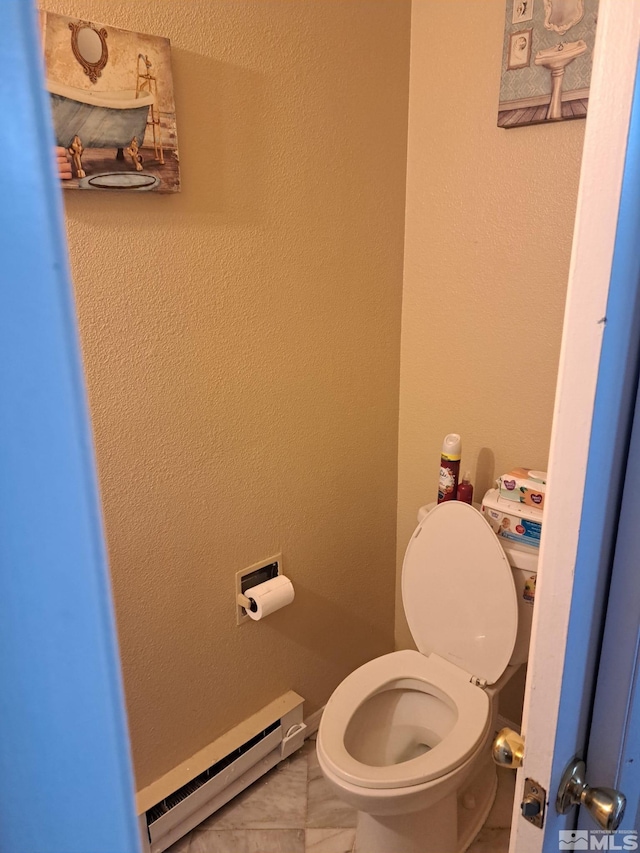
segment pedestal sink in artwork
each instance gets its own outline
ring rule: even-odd
[[[539,51],[536,56],[534,61],[536,65],[540,65],[550,70],[552,79],[552,93],[546,119],[562,119],[562,97],[563,79],[566,66],[579,56],[585,53],[587,46],[583,39],[569,43],[560,43],[553,47]]]

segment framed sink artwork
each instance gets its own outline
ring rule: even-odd
[[[171,62],[170,42],[166,38],[132,32],[93,21],[68,17],[41,10],[39,14],[46,73],[46,85],[50,99],[59,175],[64,189],[175,192],[181,189]]]
[[[507,0],[503,46],[501,84],[498,111],[498,127],[509,128],[586,117],[599,0]]]

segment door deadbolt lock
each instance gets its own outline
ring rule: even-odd
[[[492,749],[492,756],[495,763],[499,766],[514,769],[522,766],[524,751],[524,740],[520,735],[509,728],[503,728],[497,735],[494,741]]]
[[[577,759],[572,760],[565,770],[559,787],[556,802],[556,809],[558,813],[563,814],[567,813],[573,805],[583,805],[602,829],[609,831],[615,831],[619,826],[623,818],[626,805],[626,797],[620,792],[614,789],[605,787],[593,788],[588,785],[585,780],[586,767],[584,761]]]

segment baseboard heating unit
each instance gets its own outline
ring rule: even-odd
[[[241,792],[277,764],[302,746],[307,728],[303,721],[303,698],[290,691],[262,710],[157,782],[140,792],[137,797],[141,840],[143,853],[161,853]],[[180,778],[188,779],[177,787],[173,787]],[[163,798],[153,799],[161,793]]]

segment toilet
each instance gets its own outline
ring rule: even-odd
[[[418,650],[402,650],[385,655],[360,666],[337,687],[325,707],[316,740],[319,765],[334,794],[358,810],[356,853],[461,853],[469,846],[487,818],[495,797],[498,776],[489,751],[496,726],[498,693],[527,658],[538,552],[528,546],[502,545],[479,511],[465,503],[450,501],[420,512],[421,520],[407,547],[402,572],[402,596],[406,618]]]

